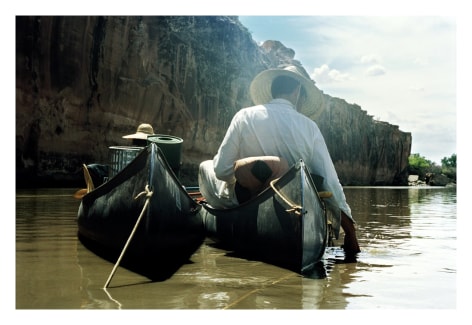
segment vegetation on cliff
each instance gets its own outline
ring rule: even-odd
[[[455,153],[448,157],[444,157],[441,161],[441,166],[438,166],[436,163],[429,160],[422,156],[418,153],[413,153],[415,154],[410,155],[408,160],[409,162],[408,173],[411,175],[418,175],[420,180],[426,181],[432,175],[445,175],[454,182],[456,182],[456,167],[457,157]]]

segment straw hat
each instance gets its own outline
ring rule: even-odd
[[[153,127],[149,124],[145,124],[145,123],[139,125],[135,134],[126,135],[121,138],[130,139],[140,139],[147,140],[147,138],[149,135],[153,135],[154,133]]]
[[[283,75],[291,77],[299,81],[304,88],[307,96],[300,110],[301,113],[313,119],[317,118],[320,115],[324,108],[322,104],[323,98],[322,93],[301,67],[291,65],[286,67],[277,69],[271,69],[263,71],[254,78],[250,86],[250,95],[255,105],[258,105],[267,103],[274,98],[272,98],[271,89],[273,80],[277,77]]]

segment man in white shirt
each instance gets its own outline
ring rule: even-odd
[[[290,167],[302,158],[312,174],[323,177],[322,190],[332,192],[332,197],[324,200],[334,217],[333,226],[338,237],[340,224],[345,231],[344,248],[347,256],[353,256],[360,251],[350,210],[323,137],[317,125],[310,117],[318,116],[322,110],[322,94],[304,72],[296,66],[289,66],[282,69],[272,69],[264,71],[255,77],[251,84],[250,91],[255,106],[242,109],[235,114],[214,159],[202,162],[200,166],[199,175],[200,191],[210,205],[220,208],[226,208],[238,205],[235,189],[236,181],[234,170],[234,163],[243,158],[261,156],[272,156],[283,157]]]

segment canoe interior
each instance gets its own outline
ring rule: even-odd
[[[182,265],[189,262],[191,256],[204,241],[205,233],[202,216],[200,212],[201,208],[187,193],[174,174],[156,144],[152,144],[147,147],[124,169],[108,181],[83,197],[78,214],[78,226],[79,238],[83,244],[98,255],[115,263],[131,233],[146,201],[146,194],[136,198],[140,193],[144,192],[147,184],[152,192],[150,202],[128,247],[120,265],[154,280],[164,280],[169,277]]]
[[[233,256],[262,261],[303,274],[313,273],[323,256],[328,236],[326,210],[305,164],[301,160],[271,186],[250,201],[230,209],[213,209],[210,205],[198,203],[181,184],[156,144],[151,143],[127,166],[115,176],[83,197],[78,214],[78,235],[83,244],[96,254],[112,262],[116,262],[133,229],[146,201],[146,195],[138,196],[144,192],[147,184],[152,192],[150,202],[120,264],[124,267],[158,281],[167,279],[184,264],[189,262],[192,255],[208,236],[220,247],[229,250]]]
[[[218,246],[233,251],[235,255],[249,259],[259,260],[286,268],[302,274],[309,273],[318,265],[323,255],[327,242],[327,219],[325,207],[318,195],[313,181],[304,163],[300,161],[278,180],[274,184],[274,188],[269,187],[255,198],[237,207],[230,209],[214,209],[208,205],[204,205],[204,221],[208,237],[212,238]]]

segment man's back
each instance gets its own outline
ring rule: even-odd
[[[217,154],[214,158],[215,176],[221,180],[231,182],[234,178],[234,172],[233,168],[234,162],[242,158],[258,156],[276,156],[285,158],[290,166],[302,158],[312,174],[320,175],[324,180],[323,189],[333,193],[332,199],[327,200],[328,205],[336,209],[340,208],[350,216],[350,209],[345,199],[344,193],[323,137],[317,125],[307,117],[298,113],[288,101],[283,99],[274,99],[267,104],[250,107],[240,110],[235,116],[224,138]]]
[[[312,174],[317,174],[323,178],[322,190],[329,191],[334,195],[324,200],[333,216],[331,222],[337,235],[342,222],[346,234],[344,244],[348,251],[355,254],[360,251],[355,234],[351,212],[323,137],[317,125],[307,117],[297,112],[294,107],[307,116],[319,116],[324,109],[322,94],[302,68],[294,65],[281,68],[262,71],[251,81],[250,92],[252,101],[258,106],[242,109],[235,115],[213,160],[201,162],[199,172],[199,182],[202,193],[212,205],[217,204],[223,207],[233,207],[239,203],[235,195],[236,178],[234,171],[235,162],[243,158],[266,156],[275,156],[286,159],[290,166],[302,158]]]
[[[223,141],[221,151],[221,157],[217,156],[217,160],[223,159],[218,164],[228,166],[237,159],[256,156],[277,156],[285,158],[290,166],[302,158],[311,170],[323,164],[321,154],[315,155],[315,150],[319,149],[327,155],[326,146],[320,131],[315,123],[304,115],[298,113],[288,101],[281,99],[276,99],[267,104],[243,109],[236,114],[232,126]],[[217,174],[219,169],[217,165]]]

